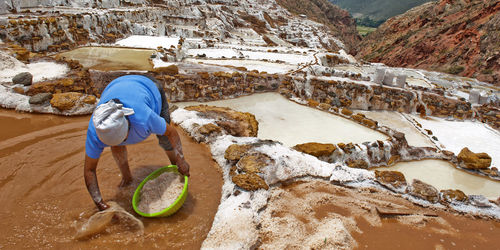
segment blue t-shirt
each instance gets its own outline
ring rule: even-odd
[[[125,145],[134,144],[143,141],[151,134],[164,134],[167,126],[165,119],[160,116],[160,112],[162,107],[162,102],[160,93],[157,86],[153,81],[146,77],[138,75],[126,75],[118,78],[109,83],[102,93],[100,101],[97,105],[107,102],[112,99],[117,98],[125,107],[134,109],[135,114],[127,116],[130,125],[129,132],[127,139],[119,145]],[[99,158],[103,150],[107,145],[102,142],[98,137],[91,118],[88,126],[86,144],[85,143],[86,154],[90,157],[95,159]]]

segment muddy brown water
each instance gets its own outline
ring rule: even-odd
[[[288,215],[293,216],[305,221],[322,220],[329,217],[351,218],[355,220],[356,230],[349,230],[357,245],[356,249],[498,249],[498,237],[500,233],[500,221],[476,218],[438,209],[423,208],[410,202],[403,198],[392,195],[388,195],[385,192],[368,188],[359,190],[346,188],[322,181],[303,182],[299,181],[282,187],[287,193],[280,198],[282,204],[289,204],[296,200],[292,207],[296,207],[298,198],[303,209],[288,209],[284,205],[276,216],[284,217]],[[402,216],[382,216],[372,209],[376,207],[388,209],[403,208],[414,212],[414,215]],[[420,215],[426,212],[435,213],[437,217]],[[265,236],[262,242],[266,243]]]
[[[148,49],[121,48],[111,47],[81,47],[83,48],[78,48],[71,51],[60,53],[59,55],[70,59],[77,60],[85,67],[102,71],[125,70],[152,70],[152,65],[149,60],[150,56],[154,53],[154,50]]]
[[[211,154],[206,146],[195,143],[179,129],[185,156],[191,167],[191,174],[188,197],[182,208],[173,216],[165,218],[140,218],[146,227],[142,236],[126,230],[120,231],[118,223],[104,232],[84,241],[77,241],[72,238],[79,227],[93,214],[97,211],[86,189],[83,178],[84,144],[89,116],[68,118],[50,115],[24,114],[0,109],[0,201],[2,205],[0,212],[0,248],[26,248],[30,249],[51,248],[95,248],[99,249],[142,248],[168,248],[199,249],[211,226],[219,203],[222,181],[217,165],[211,159]],[[115,201],[129,212],[134,214],[131,204],[132,195],[139,182],[155,169],[169,163],[167,156],[157,144],[157,138],[152,136],[145,141],[128,147],[129,161],[134,178],[133,184],[127,188],[119,189],[120,174],[108,148],[104,151],[97,169],[98,180],[104,199]]]

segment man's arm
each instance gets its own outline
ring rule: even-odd
[[[169,124],[167,124],[165,134],[170,142],[171,146],[172,144],[175,159],[175,163],[177,166],[180,173],[184,175],[189,176],[189,170],[190,166],[189,165],[185,160],[183,154],[182,147],[179,135],[174,127]]]
[[[88,157],[90,156],[85,155],[84,172],[84,177],[87,189],[93,200],[99,210],[104,210],[108,208],[110,207],[103,201],[99,188],[96,174],[96,170],[99,159],[95,159]]]

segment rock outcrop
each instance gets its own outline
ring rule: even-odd
[[[255,137],[257,136],[258,128],[258,123],[254,115],[246,112],[240,112],[232,110],[228,108],[203,105],[198,106],[194,106],[186,107],[186,110],[196,111],[208,118],[214,119],[216,124],[223,129],[229,134],[234,136]]]
[[[416,7],[403,14],[390,19],[383,24],[375,31],[369,34],[360,44],[360,50],[357,57],[373,62],[381,62],[389,66],[406,67],[413,67],[439,71],[471,77],[500,86],[500,53],[497,48],[500,41],[500,2],[496,0],[440,0]]]
[[[82,1],[27,1],[15,2],[15,9],[23,10],[18,16],[10,18],[0,18],[0,39],[9,42],[14,42],[31,51],[44,52],[52,52],[66,50],[91,43],[111,43],[121,38],[131,35],[149,35],[199,38],[216,41],[222,39],[245,39],[249,36],[260,44],[284,44],[309,47],[323,48],[336,51],[340,49],[350,50],[359,40],[353,19],[346,12],[324,0],[317,0],[310,6],[312,10],[306,10],[299,0],[291,1],[299,4],[301,10],[317,14],[318,19],[322,24],[310,21],[306,22],[300,17],[289,12],[286,8],[293,12],[292,5],[283,4],[284,8],[274,1],[261,2],[252,0],[238,1],[210,0],[194,2],[181,0],[171,1],[162,0],[152,1],[139,0],[121,1],[115,0],[101,1],[80,0]],[[247,33],[242,37],[236,37],[238,32],[232,32],[241,30],[240,34]],[[66,6],[54,11],[53,6]],[[40,6],[45,7],[41,9],[29,9]],[[7,6],[0,6],[0,8],[10,8]]]
[[[468,169],[472,169],[476,170],[480,169],[484,169],[488,168],[491,164],[492,159],[491,158],[487,153],[474,153],[471,151],[466,147],[464,147],[457,156],[458,164]]]
[[[416,179],[414,179],[412,183],[408,188],[408,192],[412,195],[419,198],[426,200],[432,203],[437,203],[439,200],[439,193],[437,189],[431,185]]]

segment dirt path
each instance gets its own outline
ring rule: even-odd
[[[182,132],[180,133],[186,158],[191,165],[191,173],[189,195],[183,207],[174,216],[160,219],[141,219],[145,226],[144,235],[139,237],[126,231],[119,234],[120,228],[111,228],[106,232],[86,241],[74,241],[73,237],[77,227],[97,211],[85,187],[83,176],[84,144],[89,117],[68,118],[46,115],[21,114],[11,111],[0,110],[0,131],[9,131],[0,135],[0,200],[2,204],[0,211],[0,248],[26,248],[30,249],[51,248],[93,248],[120,249],[124,247],[131,248],[169,248],[198,249],[209,231],[219,203],[222,179],[207,147],[194,142]],[[105,150],[98,166],[98,180],[105,200],[114,200],[132,214],[131,199],[134,189],[142,179],[157,168],[169,163],[166,155],[157,144],[157,139],[152,136],[145,141],[129,147],[129,160],[134,177],[134,182],[130,187],[122,189],[117,188],[120,181],[119,171],[111,156],[109,149]]]

